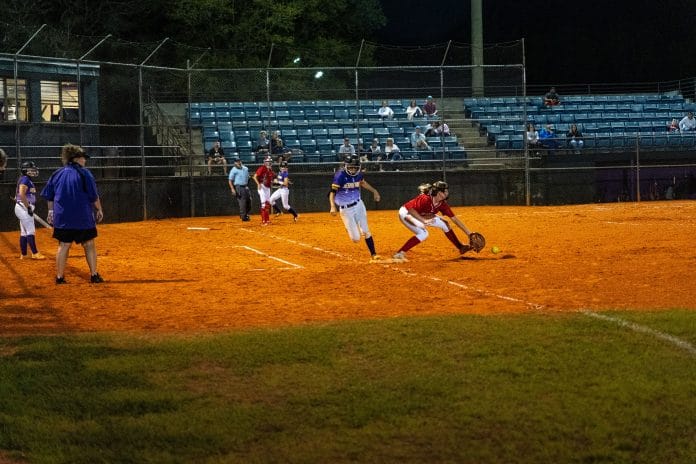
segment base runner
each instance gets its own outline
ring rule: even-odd
[[[280,161],[280,171],[277,176],[276,182],[279,186],[277,190],[270,196],[270,203],[275,207],[277,199],[280,199],[283,207],[285,210],[290,212],[293,216],[294,221],[297,222],[299,216],[295,209],[289,205],[289,187],[290,183],[288,168],[288,163],[285,161]]]
[[[379,202],[381,198],[379,192],[363,178],[359,156],[351,155],[345,161],[344,168],[335,173],[329,194],[330,212],[334,216],[338,208],[345,227],[352,241],[356,243],[360,240],[361,234],[365,236],[365,241],[374,262],[382,259],[376,252],[373,238],[368,227],[366,209],[361,199],[361,187],[370,191],[373,195],[375,201]]]

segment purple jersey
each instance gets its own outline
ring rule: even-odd
[[[288,188],[284,185],[285,179],[289,178],[289,173],[286,169],[285,171],[281,170],[276,177],[277,183],[281,188]]]
[[[19,180],[17,186],[16,192],[16,196],[17,202],[20,202],[19,197],[19,189],[20,185],[27,185],[26,197],[29,204],[35,205],[36,201],[36,190],[35,186],[29,177],[30,176],[23,175]]]
[[[339,170],[335,175],[332,184],[332,189],[338,189],[335,195],[335,203],[339,206],[345,206],[358,201],[361,197],[360,189],[363,178],[363,172],[358,172],[354,175],[350,175],[344,170]]]

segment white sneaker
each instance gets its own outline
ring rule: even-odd
[[[393,255],[392,259],[395,261],[404,262],[408,261],[406,257],[404,252],[397,252],[397,253]]]

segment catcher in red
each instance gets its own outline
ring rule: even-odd
[[[399,210],[399,218],[402,224],[415,234],[397,252],[393,257],[393,261],[407,261],[406,252],[423,241],[429,236],[428,227],[435,227],[441,229],[456,248],[461,255],[472,250],[478,252],[485,247],[485,238],[477,232],[471,232],[463,222],[457,218],[446,201],[449,195],[448,184],[443,181],[438,181],[431,184],[422,184],[419,188],[420,194],[403,205]],[[469,238],[469,245],[462,244],[447,221],[436,215],[439,213],[448,218],[462,230]]]

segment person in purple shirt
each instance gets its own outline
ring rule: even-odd
[[[361,199],[361,187],[370,191],[374,196],[375,201],[380,202],[380,193],[364,179],[361,169],[360,159],[358,155],[350,155],[344,163],[344,168],[337,171],[334,176],[329,195],[330,207],[330,214],[335,215],[338,208],[345,227],[352,241],[356,243],[360,240],[361,234],[364,235],[366,244],[370,252],[373,261],[378,261],[382,259],[376,252],[373,238],[368,227],[366,209]]]
[[[105,282],[97,271],[97,255],[95,241],[97,234],[96,223],[102,221],[104,216],[95,180],[90,171],[84,168],[86,161],[89,157],[80,146],[67,144],[62,147],[61,158],[64,166],[52,174],[41,193],[48,203],[48,222],[54,226],[53,237],[60,241],[56,259],[56,284],[65,284],[64,273],[72,242],[82,244],[91,275],[90,280],[92,284]]]
[[[28,247],[32,250],[31,259],[38,260],[42,260],[46,258],[38,251],[35,240],[35,231],[34,212],[36,200],[36,189],[32,179],[39,176],[39,170],[34,162],[28,161],[21,164],[21,177],[18,179],[15,198],[16,199],[15,214],[19,220],[20,224],[20,248],[21,254],[20,259],[25,259],[29,258],[28,251]]]

